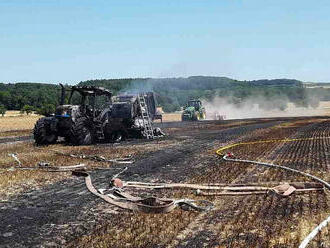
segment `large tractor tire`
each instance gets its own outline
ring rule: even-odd
[[[70,137],[70,141],[71,140],[73,144],[78,145],[89,145],[93,143],[94,143],[94,135],[92,127],[92,125],[86,117],[81,117],[77,119],[76,120],[72,125],[71,129],[72,137]]]
[[[193,116],[193,120],[195,121],[199,121],[200,118],[199,113],[195,112]]]
[[[52,144],[56,143],[58,137],[57,134],[51,131],[49,122],[50,122],[47,117],[42,117],[44,118],[40,118],[35,125],[34,130],[33,132],[35,141],[37,145],[45,145]]]

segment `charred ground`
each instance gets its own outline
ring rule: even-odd
[[[67,173],[56,181],[44,184],[39,189],[27,190],[6,198],[7,202],[1,202],[0,209],[2,224],[0,228],[0,243],[2,247],[62,246],[95,247],[199,247],[203,246],[238,247],[296,247],[303,238],[323,219],[329,214],[329,195],[322,193],[312,193],[280,199],[274,196],[216,197],[207,198],[215,203],[216,209],[207,213],[176,210],[168,214],[154,215],[131,213],[111,207],[88,192],[82,179],[72,177]],[[94,153],[110,157],[115,150],[131,150],[136,162],[128,166],[128,170],[122,175],[120,179],[149,182],[171,182],[222,183],[282,181],[306,181],[306,179],[275,170],[224,161],[215,156],[215,149],[226,144],[242,141],[307,137],[330,137],[330,120],[323,118],[293,118],[244,120],[220,122],[174,123],[164,124],[164,129],[169,135],[165,138],[152,141],[129,141],[116,146],[104,144],[79,148],[72,148],[59,144],[54,148],[63,150],[78,149],[72,152]],[[330,139],[317,139],[312,141],[299,141],[291,143],[273,143],[235,148],[231,150],[237,157],[265,161],[270,161],[309,172],[329,181]],[[124,165],[112,165],[109,170],[96,171],[92,173],[93,182],[97,188],[107,187],[113,174],[117,173]],[[159,195],[178,198],[197,198],[192,192],[163,190],[152,193]],[[310,247],[329,247],[329,229],[325,228]],[[43,155],[48,150],[42,150],[33,160],[48,158]],[[96,167],[96,163],[84,160],[82,161]],[[74,161],[64,160],[60,164]],[[13,172],[5,172],[1,177]],[[31,145],[30,150],[38,149]],[[28,164],[28,159],[22,161]]]

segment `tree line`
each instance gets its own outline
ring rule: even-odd
[[[225,77],[215,77],[196,76],[185,78],[166,78],[158,79],[148,78],[138,79],[110,80],[105,79],[101,80],[90,80],[78,83],[81,85],[92,85],[104,87],[111,90],[115,93],[133,93],[147,91],[152,91],[156,93],[158,104],[163,107],[164,112],[171,112],[179,110],[183,106],[191,99],[200,99],[210,101],[216,97],[224,98],[228,103],[233,104],[238,108],[242,105],[248,102],[251,104],[259,104],[259,107],[268,110],[276,109],[285,110],[289,102],[293,103],[297,106],[310,107],[317,107],[320,101],[330,100],[330,89],[319,89],[321,88],[311,89],[305,88],[303,82],[297,80],[287,79],[241,81],[236,80]]]
[[[78,85],[91,85],[103,87],[112,91],[115,95],[125,93],[133,93],[149,91],[155,92],[159,107],[162,106],[165,112],[170,112],[178,110],[185,105],[188,100],[197,98],[209,101],[216,97],[220,97],[225,99],[230,103],[234,104],[238,107],[243,104],[248,100],[260,104],[262,108],[269,109],[285,109],[288,102],[292,102],[299,106],[308,106],[317,107],[320,100],[330,100],[330,89],[310,88],[305,88],[302,81],[287,79],[240,81],[224,77],[213,77],[196,76],[185,78],[163,78],[159,79],[147,78],[109,79],[89,80],[78,83]],[[54,84],[38,83],[24,83],[6,84],[0,83],[0,115],[2,110],[19,110],[27,112],[34,111],[43,114],[54,111],[55,106],[59,104],[60,92],[60,87]]]
[[[58,89],[60,88],[58,85],[41,83],[24,83],[6,84],[0,83],[0,112],[3,112],[5,108],[5,110],[19,110],[28,114],[34,111],[41,111],[47,106],[51,106],[52,108],[58,104]]]

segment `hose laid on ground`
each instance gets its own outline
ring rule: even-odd
[[[322,184],[316,183],[292,182],[288,183],[277,183],[276,186],[262,186],[262,184],[248,185],[250,184],[193,184],[171,183],[150,183],[134,182],[126,181],[121,183],[121,187],[147,189],[157,190],[162,189],[187,189],[196,190],[196,195],[207,196],[228,196],[247,195],[266,194],[270,193],[274,193],[280,196],[288,196],[294,193],[304,193],[312,191],[323,191],[324,187]],[[222,191],[220,192],[205,192],[201,190],[210,191]],[[275,184],[273,183],[264,183],[267,184]]]
[[[251,163],[261,165],[268,167],[270,167],[282,169],[296,173],[300,174],[307,177],[311,178],[316,181],[323,184],[324,186],[330,190],[330,184],[327,182],[313,175],[294,169],[284,166],[277,165],[269,163],[255,161],[249,160],[236,159],[228,158],[226,154],[224,157],[223,155],[223,159],[227,161],[240,162],[247,163]]]
[[[246,185],[236,186],[229,185],[219,186],[215,184],[211,185],[201,184],[193,184],[171,183],[151,183],[131,182],[124,182],[123,185],[125,187],[141,188],[150,189],[181,189],[212,190],[221,190],[242,191],[258,191],[271,189],[269,187],[255,186],[250,186]]]
[[[318,234],[321,230],[322,229],[328,225],[329,222],[330,224],[330,217],[329,215],[327,219],[326,219],[315,228],[301,243],[299,246],[299,248],[303,248],[307,247],[308,243]]]
[[[66,172],[79,169],[85,169],[88,167],[84,164],[80,164],[68,166],[53,166],[48,163],[44,162],[40,162],[39,164],[38,162],[38,167],[35,169],[39,169],[44,170],[50,172]]]
[[[76,154],[65,153],[60,151],[54,150],[52,150],[55,154],[65,156],[67,156],[75,158],[86,159],[102,162],[107,162],[119,164],[131,164],[134,162],[132,158],[130,157],[121,158],[113,159],[108,159],[102,156],[94,155]]]
[[[10,171],[21,170],[38,170],[48,172],[67,172],[79,169],[87,169],[87,166],[84,164],[80,164],[68,166],[53,166],[48,163],[43,162],[39,162],[41,163],[38,163],[37,167],[13,167],[6,169],[5,170],[5,171],[0,172],[0,174],[3,173]]]
[[[166,213],[170,212],[179,206],[185,209],[193,209],[197,211],[208,211],[214,207],[212,203],[207,201],[201,200],[179,199],[179,200],[160,198],[153,197],[143,198],[131,196],[130,194],[120,191],[120,189],[116,188],[113,189],[113,194],[108,194],[108,195],[100,193],[92,184],[91,176],[87,172],[83,171],[72,171],[72,174],[76,176],[84,177],[87,188],[90,192],[107,202],[122,209],[126,209],[138,212],[157,214],[158,213]],[[201,203],[206,206],[197,205],[197,203]]]
[[[0,174],[11,171],[20,170],[41,170],[49,172],[63,172],[75,170],[80,169],[87,169],[87,166],[85,164],[81,164],[69,166],[53,166],[47,162],[39,162],[37,166],[38,167],[22,167],[22,164],[18,158],[17,154],[13,153],[11,154],[7,154],[11,157],[18,163],[18,167],[14,167],[6,168],[5,169],[1,168]],[[73,157],[75,158],[90,159],[103,162],[109,162],[121,164],[129,164],[133,163],[133,161],[130,157],[113,159],[107,159],[101,156],[93,155],[94,156],[84,155],[80,155],[68,154],[57,151],[53,151],[56,153],[62,155]],[[106,170],[110,168],[95,167],[92,167],[92,169],[102,170]]]
[[[329,139],[330,137],[316,137],[314,138],[305,138],[287,139],[275,139],[258,141],[246,142],[241,142],[232,144],[225,146],[222,147],[217,150],[216,153],[221,156],[225,154],[221,153],[225,150],[238,146],[245,145],[250,145],[266,143],[275,143],[286,142],[303,141],[314,140]]]
[[[256,161],[231,158],[228,157],[232,155],[231,154],[223,155],[223,151],[236,146],[243,145],[257,144],[261,143],[284,142],[288,142],[295,141],[306,140],[325,139],[330,137],[325,137],[321,138],[311,138],[293,139],[271,140],[251,142],[243,142],[234,144],[219,148],[215,153],[220,156],[224,156],[222,158],[227,161],[247,163],[250,163],[264,166],[274,168],[285,170],[299,174],[310,178],[323,184],[326,188],[330,190],[330,184],[327,182],[313,175],[294,169],[284,166],[277,165],[275,164]],[[328,216],[325,220],[310,232],[308,236],[303,240],[299,246],[299,248],[306,248],[310,241],[320,232],[322,228],[326,227],[330,221],[330,216]]]

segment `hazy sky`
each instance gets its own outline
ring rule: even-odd
[[[267,78],[294,78],[305,81],[330,81],[330,0],[192,0],[107,0],[103,1],[93,0],[58,0],[54,1],[46,0],[33,1],[29,0],[0,0],[0,82],[13,82],[26,81],[59,83],[57,82],[75,83],[82,80],[102,78],[145,77],[184,77],[194,75],[205,75],[224,76],[245,80]]]

